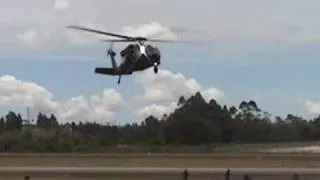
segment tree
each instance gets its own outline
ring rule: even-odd
[[[5,120],[2,116],[0,119],[0,134],[2,134],[4,132],[5,128]]]
[[[37,121],[36,122],[38,127],[45,129],[50,129],[58,127],[58,123],[56,118],[52,113],[49,119],[45,114],[39,113],[37,117]]]
[[[9,111],[8,115],[7,113],[5,120],[6,118],[5,125],[5,131],[10,131],[21,130],[22,126],[22,119],[20,114],[17,115],[15,112],[11,111]]]
[[[29,128],[20,131],[24,125],[20,114],[10,111],[0,119],[0,152],[107,152],[105,151],[127,152],[176,151],[168,148],[170,146],[176,148],[183,145],[198,146],[225,143],[244,143],[248,142],[253,143],[276,142],[307,141],[316,140],[320,140],[320,115],[312,119],[308,120],[304,118],[293,114],[289,114],[285,117],[276,116],[272,120],[272,115],[266,111],[261,109],[254,100],[245,101],[241,101],[238,106],[232,106],[222,105],[214,99],[206,102],[199,91],[188,98],[181,96],[178,100],[176,109],[169,114],[165,114],[159,119],[151,115],[147,117],[139,123],[126,124],[121,126],[109,125],[102,125],[97,123],[83,122],[73,122],[59,123],[57,117],[53,114],[48,116],[40,112],[37,117],[36,122],[36,128],[32,125],[28,125]],[[202,151],[212,151],[212,146],[207,146],[210,147]],[[195,147],[189,151],[196,151]]]

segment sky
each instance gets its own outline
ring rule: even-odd
[[[138,122],[151,114],[160,118],[163,114],[174,111],[178,98],[182,95],[188,97],[198,91],[202,93],[206,100],[215,99],[221,104],[238,106],[242,100],[255,100],[260,107],[274,115],[285,116],[289,113],[310,118],[320,115],[320,86],[318,79],[320,60],[320,24],[316,19],[319,15],[320,1],[312,0],[305,1],[293,0],[201,0],[197,1],[141,0],[130,1],[122,0],[115,1],[107,0],[34,0],[28,1],[0,0],[0,73],[0,112],[4,114],[9,110],[20,112],[25,118],[27,106],[30,110],[31,118],[35,118],[39,111],[47,114],[54,113],[62,123],[74,121],[94,121],[100,123],[114,123],[118,124]],[[110,60],[106,58],[106,49],[110,45],[99,41],[108,37],[67,29],[66,25],[79,25],[134,36],[144,36],[164,39],[187,40],[207,40],[211,42],[206,45],[166,44],[155,44],[161,49],[162,59],[159,74],[154,74],[151,69],[123,77],[120,85],[117,84],[117,77],[98,75],[93,72],[95,67],[111,66]],[[115,46],[116,52],[122,49],[126,44],[120,43]]]

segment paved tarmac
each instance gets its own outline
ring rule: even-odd
[[[180,180],[183,172],[185,168],[160,168],[140,167],[138,168],[128,167],[66,167],[0,167],[0,177],[22,177],[28,174],[32,179],[43,178],[66,179],[104,179],[108,177],[107,179],[135,179],[139,180],[150,179],[156,180],[161,179]],[[290,179],[295,172],[300,175],[302,179],[306,179],[311,180],[316,179],[320,179],[320,168],[230,168],[232,179],[242,179],[243,174],[249,174],[254,180],[275,179],[273,180],[282,179]],[[189,179],[191,180],[198,179],[196,180],[223,179],[225,173],[228,168],[187,168],[189,173]]]
[[[50,167],[39,167],[23,166],[21,167],[16,166],[12,167],[0,167],[0,173],[11,172],[58,172],[69,173],[67,172],[74,173],[110,173],[150,173],[180,173],[187,169],[191,173],[219,173],[224,172],[228,169],[232,170],[233,172],[244,173],[263,173],[268,172],[268,174],[282,174],[293,173],[298,172],[302,174],[315,174],[320,175],[320,168],[205,168],[181,168],[159,167],[69,167],[71,166],[63,167],[59,166],[59,167],[54,166]]]

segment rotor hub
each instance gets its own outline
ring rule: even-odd
[[[145,41],[149,40],[147,38],[143,37],[135,37],[134,40],[137,41],[140,46],[143,46],[145,42]]]
[[[136,41],[147,41],[148,39],[144,37],[138,37],[134,38]]]
[[[146,41],[138,41],[138,43],[140,46],[144,46],[144,42]]]

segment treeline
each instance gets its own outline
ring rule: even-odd
[[[205,145],[212,144],[243,143],[287,142],[312,141],[320,139],[320,116],[314,119],[307,120],[301,117],[289,114],[284,118],[279,117],[271,118],[271,114],[260,109],[254,100],[240,102],[239,107],[233,106],[229,107],[220,105],[214,99],[207,103],[199,92],[187,99],[181,96],[177,103],[178,107],[172,114],[166,114],[160,119],[150,116],[141,123],[126,124],[122,126],[108,125],[102,125],[95,123],[73,123],[59,124],[57,119],[54,115],[48,116],[40,113],[34,123],[23,120],[20,114],[14,112],[10,112],[5,116],[0,119],[0,152],[104,152],[111,149],[116,150],[128,151],[129,147],[159,147],[180,145]]]

